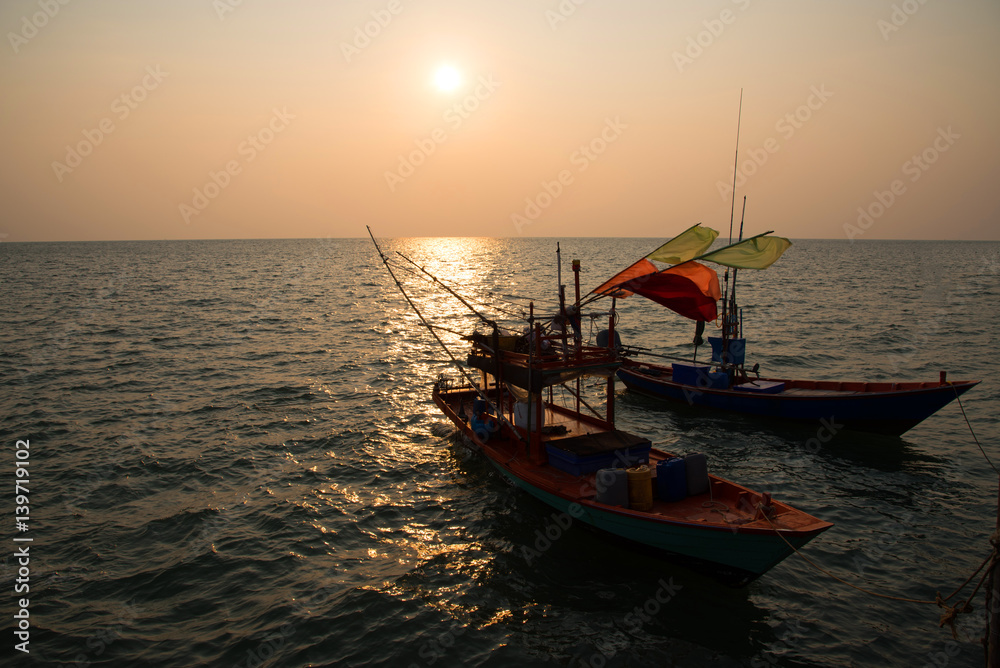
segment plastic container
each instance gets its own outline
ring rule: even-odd
[[[526,429],[529,431],[534,431],[538,428],[539,418],[541,418],[541,422],[544,427],[544,408],[540,416],[538,410],[532,411],[532,406],[526,402],[516,402],[514,406],[514,422],[515,426]],[[531,417],[529,424],[529,413],[533,413]]]
[[[708,493],[710,482],[707,469],[707,459],[705,455],[701,453],[694,453],[685,456],[684,461],[686,470],[687,488],[688,497]]]
[[[634,468],[627,469],[628,485],[628,493],[629,507],[634,510],[643,511],[647,511],[651,510],[653,505],[652,484],[652,473],[647,465],[642,465]]]
[[[595,501],[609,505],[620,506],[627,506],[629,501],[628,486],[628,477],[625,469],[615,468],[598,470],[595,477],[596,493]]]
[[[687,481],[685,459],[674,457],[657,463],[657,493],[659,498],[664,501],[670,502],[681,501],[687,497]]]
[[[688,364],[672,363],[672,378],[674,382],[703,389],[727,389],[729,385],[729,378],[727,374],[722,372],[712,372],[710,366]]]
[[[746,342],[745,338],[732,338],[728,340],[724,350],[722,337],[709,337],[708,340],[712,349],[712,360],[716,362],[724,362],[728,364],[736,364],[741,365],[745,363],[745,354]]]
[[[636,442],[635,444],[612,451],[589,455],[584,455],[566,450],[559,446],[559,441],[546,443],[546,449],[550,465],[573,475],[580,476],[595,472],[605,468],[615,468],[632,467],[648,463],[651,445],[649,441]]]

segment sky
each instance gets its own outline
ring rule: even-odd
[[[770,231],[793,238],[999,240],[1000,220],[996,183],[1000,170],[1000,4],[992,0],[688,0],[612,2],[608,0],[172,0],[5,0],[0,7],[0,118],[0,203],[0,241],[363,237],[369,224],[377,236],[671,237],[696,222],[728,231],[736,172],[736,226],[746,197],[746,233]]]

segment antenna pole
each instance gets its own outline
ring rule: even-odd
[[[735,204],[735,196],[736,182],[738,171],[738,150],[741,119],[743,89],[741,88],[738,116],[738,122],[736,144],[736,148],[734,160],[734,167],[733,188],[731,208],[731,216],[729,234],[729,243],[732,244],[732,235],[734,218]]]
[[[730,310],[729,317],[731,321],[728,327],[732,333],[731,335],[734,339],[739,337],[738,319],[736,311],[736,302],[735,295],[738,272],[738,268],[733,268],[733,278],[729,300],[730,302]],[[741,216],[741,222],[739,236],[740,241],[742,241],[744,222],[745,218],[746,196],[744,196],[743,205],[743,210]]]
[[[738,151],[741,120],[743,90],[741,87],[738,115],[738,121],[734,164],[733,187],[731,206],[731,216],[729,232],[729,244],[732,245],[732,236],[735,207],[735,194],[738,171]],[[727,300],[723,300],[723,338],[726,338],[725,326],[727,313]],[[727,267],[724,277],[725,283],[723,294],[729,293],[729,268]]]

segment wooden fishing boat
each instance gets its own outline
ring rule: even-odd
[[[901,435],[976,385],[979,381],[947,381],[944,371],[937,382],[866,382],[820,381],[765,378],[743,378],[730,383],[726,374],[722,374],[722,386],[709,378],[716,375],[709,366],[687,363],[666,366],[628,359],[618,371],[618,376],[629,389],[655,397],[707,408],[739,412],[770,418],[826,425],[833,432],[843,428],[892,435]]]
[[[710,473],[704,453],[688,453],[684,459],[654,447],[649,440],[615,427],[615,375],[624,359],[615,345],[583,345],[573,321],[578,310],[561,301],[558,314],[551,318],[535,318],[533,304],[529,306],[528,328],[510,334],[485,317],[491,331],[464,336],[470,347],[462,362],[441,342],[460,370],[463,380],[440,379],[433,385],[432,400],[475,448],[507,479],[557,511],[560,528],[576,523],[702,569],[731,584],[744,585],[766,572],[833,524]],[[436,328],[413,303],[385,255],[378,249],[387,269],[413,309],[436,338]],[[615,311],[613,303],[607,317],[613,342]],[[577,301],[579,306],[579,264],[574,261]]]
[[[442,411],[508,480],[561,513],[572,522],[578,522],[634,544],[653,549],[667,557],[705,571],[734,586],[742,586],[761,576],[792,553],[823,531],[833,525],[726,479],[709,474],[703,491],[673,502],[654,495],[652,490],[660,485],[655,478],[644,483],[650,490],[651,507],[644,509],[601,502],[605,475],[596,466],[646,465],[652,473],[675,455],[652,447],[648,440],[616,429],[611,424],[545,401],[543,429],[528,433],[527,429],[502,426],[485,440],[467,420],[482,392],[482,387],[456,386],[440,382],[434,386],[433,399]],[[503,411],[512,411],[512,401],[492,387],[486,395]]]
[[[759,378],[759,365],[745,369],[746,339],[743,334],[742,312],[735,299],[738,269],[766,269],[792,244],[789,240],[766,233],[706,253],[719,233],[696,224],[589,293],[587,304],[607,296],[623,298],[636,293],[697,322],[694,353],[690,360],[653,353],[645,348],[621,346],[622,354],[629,356],[617,374],[629,389],[659,398],[703,408],[738,412],[789,421],[822,422],[828,431],[851,429],[899,436],[975,386],[979,380],[948,381],[942,371],[938,381],[914,382],[852,382]],[[697,363],[697,355],[707,321],[720,320],[720,336],[707,338],[712,347],[710,360]],[[726,267],[726,289],[721,289],[716,271],[698,261],[716,263]],[[669,365],[631,359],[643,355],[675,360]],[[662,270],[650,260],[672,265]],[[717,304],[722,301],[721,319]]]

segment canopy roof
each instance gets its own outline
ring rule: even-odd
[[[717,316],[716,302],[722,297],[717,272],[695,260],[703,260],[733,268],[765,269],[775,262],[792,243],[787,239],[764,233],[711,252],[705,253],[718,236],[718,231],[697,224],[691,227],[625,269],[592,291],[595,299],[605,296],[624,298],[638,293],[686,317],[697,320],[714,320]],[[674,264],[662,271],[652,261]]]
[[[624,283],[621,287],[654,301],[672,310],[685,317],[695,320],[714,320],[718,317],[717,302],[722,297],[717,273],[711,268],[696,262],[690,261],[667,270],[638,277]]]

